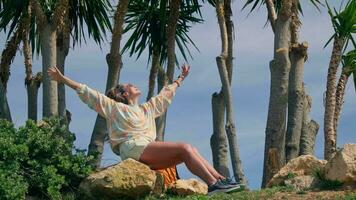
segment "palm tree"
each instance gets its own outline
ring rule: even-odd
[[[302,12],[299,0],[293,0],[292,4],[291,35],[290,55],[291,69],[289,74],[288,95],[288,119],[286,135],[285,146],[285,158],[287,163],[292,159],[298,157],[300,152],[300,143],[301,137],[303,130],[308,132],[303,132],[314,137],[318,132],[309,132],[312,130],[319,130],[306,128],[310,122],[305,120],[309,113],[311,108],[307,108],[303,106],[306,99],[307,94],[303,82],[304,64],[307,59],[308,55],[307,56],[308,42],[299,43],[299,30],[302,23],[300,22],[299,17],[299,13]],[[317,1],[311,1],[320,12],[318,5],[322,5],[320,1],[316,0]],[[315,143],[310,143],[313,145]]]
[[[275,36],[274,41],[274,59],[270,62],[271,80],[271,86],[266,131],[263,174],[262,187],[264,187],[272,177],[285,164],[286,160],[285,149],[291,150],[292,155],[288,158],[298,155],[299,142],[302,126],[302,121],[304,110],[304,106],[294,107],[300,105],[304,98],[302,94],[289,101],[288,94],[288,90],[293,91],[290,95],[300,93],[302,82],[302,70],[306,55],[307,43],[298,44],[298,31],[300,24],[298,13],[302,11],[299,0],[247,0],[244,8],[248,5],[253,4],[251,10],[252,12],[259,3],[266,4],[268,14],[268,18]],[[292,112],[288,115],[288,119],[292,119],[298,124],[297,126],[292,125],[292,120],[288,131],[290,137],[288,137],[287,146],[285,146],[286,134],[286,128],[287,106],[290,101]],[[316,6],[321,2],[318,0],[310,0],[310,2]],[[292,79],[292,85],[290,86],[290,76]],[[290,54],[290,49],[294,49]]]
[[[31,50],[29,38],[30,36],[29,32],[31,23],[31,10],[29,6],[28,14],[29,15],[24,18],[24,24],[25,24],[23,32],[22,30],[23,51],[24,55],[25,71],[26,76],[25,79],[25,83],[27,91],[28,103],[28,119],[33,119],[31,120],[37,121],[37,106],[38,90],[41,84],[42,80],[42,73],[40,72],[33,76],[32,69],[32,50]]]
[[[171,58],[169,50],[175,47],[167,48],[173,42],[169,42],[170,38],[168,35],[171,34],[171,28],[169,28],[172,23],[170,17],[175,11],[171,12],[173,4],[167,5],[168,2],[164,2],[156,0],[140,0],[138,1],[131,1],[126,18],[127,25],[124,32],[127,32],[133,29],[133,31],[129,39],[123,48],[123,52],[130,49],[130,56],[137,52],[137,58],[139,58],[142,52],[148,47],[149,54],[148,61],[151,61],[151,67],[149,79],[149,90],[146,100],[150,99],[154,93],[155,80],[157,76],[162,81],[158,81],[158,92],[167,82],[167,78],[171,77],[172,71],[169,59]],[[175,28],[175,35],[173,43],[177,43],[181,54],[185,60],[187,60],[186,53],[187,51],[191,55],[187,44],[191,44],[196,48],[195,44],[189,37],[187,33],[190,28],[190,23],[199,23],[203,20],[192,15],[199,12],[199,5],[182,2],[180,7],[181,9]],[[157,132],[157,140],[164,140],[164,124],[165,117],[156,118]],[[162,67],[168,60],[167,73],[158,73],[158,71],[164,72]],[[177,62],[174,55],[173,64]]]
[[[10,66],[16,54],[19,45],[21,41],[21,37],[22,23],[21,25],[19,24],[16,28],[16,30],[12,36],[10,40],[8,40],[8,41],[5,48],[2,53],[1,57],[0,68],[0,118],[3,118],[12,121],[11,114],[6,95],[7,91],[7,83],[9,79],[10,73]]]
[[[124,20],[127,10],[129,2],[129,0],[119,0],[116,11],[114,15],[114,24],[112,34],[112,38],[110,52],[106,55],[106,59],[108,66],[108,71],[106,87],[106,91],[115,86],[119,81],[120,73],[122,65],[120,50],[121,40],[123,32],[123,28]],[[100,168],[100,163],[103,151],[104,142],[106,137],[105,133],[106,131],[106,122],[104,118],[97,114],[95,125],[92,134],[90,143],[88,149],[88,154],[96,156],[92,163],[96,168]]]
[[[42,53],[42,70],[46,70],[49,66],[53,66],[57,65],[57,57],[64,63],[65,55],[61,54],[57,55],[57,35],[61,36],[64,32],[64,37],[68,36],[73,26],[75,31],[73,34],[77,39],[83,35],[83,22],[87,22],[89,35],[94,35],[94,39],[100,37],[100,34],[108,27],[109,21],[106,14],[107,10],[107,0],[83,1],[76,0],[68,2],[68,0],[49,1],[35,0],[18,1],[2,0],[3,5],[0,15],[1,21],[0,28],[3,29],[10,25],[9,34],[13,32],[14,28],[19,24],[23,16],[28,15],[28,5],[33,10],[31,18],[31,23],[29,32],[32,45],[32,49]],[[43,82],[43,116],[48,117],[58,114],[58,98],[56,82],[50,80],[46,73],[44,73]],[[62,48],[65,53],[69,47]],[[60,50],[63,46],[59,45]],[[5,74],[6,70],[1,74]]]
[[[337,149],[336,135],[335,124],[334,126],[335,121],[334,116],[335,118],[336,92],[336,74],[340,63],[343,50],[347,48],[349,41],[351,41],[356,48],[356,43],[353,38],[352,34],[356,33],[356,0],[349,0],[345,7],[342,11],[336,11],[336,9],[332,10],[327,2],[328,12],[331,18],[333,26],[335,32],[325,46],[327,46],[333,38],[333,45],[332,52],[329,64],[328,71],[326,89],[325,105],[324,122],[324,136],[325,140],[324,151],[324,157],[327,161],[335,154]]]
[[[23,16],[18,10],[24,8],[18,5],[19,1],[0,0],[0,30],[6,30],[6,28],[12,18],[16,19],[18,23],[12,23],[9,28],[7,39],[8,39],[6,46],[2,53],[0,65],[0,118],[4,118],[12,122],[10,109],[8,104],[6,95],[7,91],[7,83],[9,79],[10,73],[10,66],[16,54],[18,48],[21,41],[23,28],[24,27]],[[16,5],[19,9],[13,9]]]
[[[340,118],[342,107],[344,100],[345,91],[346,87],[349,77],[353,74],[354,78],[354,83],[356,87],[356,77],[355,79],[356,73],[356,49],[355,49],[351,51],[350,51],[345,55],[342,56],[342,70],[337,86],[335,98],[336,98],[335,112],[334,117],[334,129],[336,134],[337,132],[338,122]]]
[[[225,129],[228,140],[231,160],[233,171],[234,176],[237,182],[246,184],[247,182],[243,172],[242,166],[240,158],[237,138],[235,122],[232,101],[231,82],[232,76],[233,42],[233,23],[231,19],[232,12],[231,7],[231,1],[217,0],[218,1],[209,2],[215,7],[220,31],[221,37],[222,46],[220,55],[216,57],[217,66],[219,71],[220,78],[222,85],[222,89],[220,92],[223,98],[224,103],[214,104],[222,106],[224,111],[226,105],[226,120]],[[220,130],[221,125],[215,126],[214,133],[211,139],[212,149],[213,147],[213,139],[218,138],[224,139],[215,146],[225,147],[224,138]],[[215,112],[215,119],[218,122],[224,122],[224,118],[221,114],[222,112],[218,115],[219,113]],[[213,94],[212,103],[219,101],[218,94]],[[224,163],[220,163],[222,168],[225,164],[224,160],[219,160],[219,162],[224,162]],[[214,149],[213,154],[214,156]]]
[[[85,22],[86,27],[88,36],[93,38],[93,39],[97,44],[101,45],[101,43],[105,38],[107,29],[112,30],[108,14],[108,11],[112,9],[110,2],[107,0],[71,0],[68,5],[69,7],[68,15],[64,19],[64,23],[62,28],[58,30],[57,35],[57,50],[56,48],[57,56],[57,65],[60,71],[64,74],[65,68],[65,61],[69,51],[71,37],[69,36],[72,35],[73,45],[74,47],[77,43],[81,44],[82,37],[85,41],[85,34],[83,30],[84,26],[83,22]],[[67,122],[67,114],[65,94],[65,88],[64,84],[58,84],[58,102],[59,100],[58,108],[59,116],[62,116]]]
[[[160,91],[163,87],[165,85],[173,82],[174,72],[174,68],[176,62],[177,64],[175,53],[175,45],[177,32],[177,28],[179,21],[180,16],[185,9],[192,7],[196,7],[196,11],[200,13],[199,4],[197,0],[171,0],[167,1],[169,8],[169,13],[166,32],[167,42],[167,66],[166,73],[159,73],[159,79],[162,80],[158,82],[158,91]],[[166,123],[167,113],[167,109],[164,113],[155,120],[157,128],[157,140],[162,141],[164,140],[164,134]],[[185,42],[181,43],[176,42],[181,50],[181,45],[185,45]],[[164,3],[160,6],[166,6]]]
[[[277,8],[279,3],[279,9],[276,13],[276,8],[273,1],[265,1],[269,12],[269,20],[274,31],[274,59],[270,62],[271,78],[271,84],[269,105],[266,131],[264,159],[264,165],[262,187],[264,187],[272,177],[285,163],[285,143],[286,115],[288,99],[288,84],[291,65],[289,58],[289,44],[291,40],[291,29],[290,31],[291,22],[292,0],[282,0],[277,2]]]

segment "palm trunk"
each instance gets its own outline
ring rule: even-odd
[[[228,178],[230,175],[228,164],[228,147],[226,133],[224,125],[225,123],[225,102],[223,96],[223,90],[218,93],[214,93],[212,96],[212,106],[213,128],[213,133],[210,139],[210,143],[212,151],[213,163],[214,167],[218,172]],[[231,85],[232,80],[233,64],[233,23],[231,19],[232,12],[230,6],[231,2],[229,0],[224,6],[224,10],[228,10],[224,14],[227,32],[228,47],[228,53],[226,61],[226,65],[228,74],[229,84]]]
[[[21,32],[23,28],[22,25],[22,21],[21,24],[17,29],[11,38],[6,44],[6,46],[2,53],[1,57],[0,68],[0,100],[0,118],[7,119],[8,121],[12,121],[11,114],[6,94],[7,94],[7,84],[10,74],[10,66],[15,56],[22,37]]]
[[[338,124],[340,117],[341,112],[343,103],[344,103],[344,99],[345,91],[349,76],[351,75],[349,68],[350,67],[344,66],[341,73],[337,87],[336,94],[336,101],[334,117],[334,127],[335,135],[337,135],[337,130]]]
[[[292,159],[298,157],[299,153],[299,145],[302,128],[303,115],[304,111],[304,100],[303,79],[304,63],[307,56],[307,51],[308,45],[305,41],[305,43],[297,44],[292,45],[290,54],[291,70],[289,76],[288,106],[288,120],[286,136],[286,162],[288,162]]]
[[[240,158],[238,145],[235,124],[233,108],[232,102],[232,98],[231,87],[228,73],[226,63],[227,56],[229,55],[228,50],[229,50],[228,45],[229,41],[228,39],[228,35],[225,18],[225,10],[224,1],[220,0],[216,5],[216,11],[221,34],[222,48],[221,55],[216,58],[218,68],[222,85],[223,95],[226,107],[226,121],[225,128],[228,140],[232,166],[234,176],[237,182],[246,184],[246,180],[243,172]]]
[[[166,123],[167,109],[163,114],[155,119],[156,127],[156,131],[157,135],[156,137],[156,141],[163,141],[164,139],[164,132],[166,125]],[[165,73],[163,68],[161,66],[158,70],[157,83],[158,91],[162,91],[161,90],[167,83],[168,82],[166,73]]]
[[[336,137],[336,133],[334,127],[334,119],[336,100],[335,96],[336,90],[336,76],[337,70],[341,60],[342,51],[345,41],[343,38],[335,37],[334,40],[333,48],[331,57],[328,70],[327,80],[326,93],[325,103],[324,124],[324,136],[325,140],[324,151],[324,159],[328,160],[333,157],[336,152],[336,144],[337,146]]]
[[[175,56],[175,46],[176,28],[179,17],[179,10],[181,2],[181,0],[170,0],[169,7],[170,5],[170,13],[168,21],[169,21],[167,28],[167,58],[168,62],[167,67],[167,72],[166,72],[168,80],[164,83],[165,85],[173,82],[174,72],[176,59]],[[166,121],[168,109],[162,115],[157,118],[156,117],[157,136],[156,140],[161,141],[163,141],[165,133]]]
[[[228,164],[228,148],[226,134],[224,126],[225,118],[225,106],[223,96],[223,92],[218,93],[214,93],[212,96],[212,105],[213,127],[213,133],[210,139],[210,144],[212,152],[213,161],[213,165],[216,170],[225,177],[229,177],[230,175]]]
[[[269,104],[267,121],[265,142],[264,161],[262,187],[265,187],[268,182],[272,177],[285,163],[285,141],[286,119],[286,113],[288,98],[288,88],[289,74],[291,66],[289,58],[289,46],[291,35],[290,29],[291,15],[291,6],[292,2],[289,0],[283,0],[281,3],[281,9],[275,22],[274,54],[274,58],[270,63],[271,79]],[[270,161],[273,160],[278,162],[271,165]],[[273,155],[276,158],[269,158]]]
[[[124,20],[128,6],[130,0],[122,0],[118,2],[117,8],[114,19],[114,26],[111,45],[110,52],[106,57],[106,59],[108,66],[108,70],[106,87],[106,91],[115,86],[119,81],[120,73],[122,65],[121,57],[120,52],[120,44],[122,35]],[[103,151],[104,142],[105,138],[105,134],[107,130],[106,123],[105,119],[99,115],[97,116],[90,143],[88,149],[88,155],[94,155],[95,157],[92,163],[93,167],[99,168]]]
[[[56,51],[56,46],[57,48],[56,42],[57,36],[55,28],[51,24],[47,23],[43,25],[40,31],[41,48],[42,58],[43,83],[43,117],[47,117],[58,116],[58,100],[57,85],[57,81],[51,80],[47,72],[48,68],[53,66],[57,66]]]
[[[312,120],[310,120],[309,115],[309,114],[311,110],[312,100],[311,96],[309,96],[305,91],[304,98],[304,106],[303,119],[302,128],[299,146],[299,155],[314,155],[314,151],[316,136],[318,132],[320,126],[319,125],[316,121]]]
[[[38,91],[41,84],[42,76],[41,72],[40,74],[39,72],[34,78],[33,76],[30,80],[26,80],[26,85],[28,101],[28,119],[33,119],[31,120],[37,121],[37,113],[38,105],[37,107],[38,95]]]
[[[32,66],[32,55],[29,41],[29,37],[28,33],[30,22],[30,18],[27,18],[26,21],[27,26],[24,31],[23,34],[23,48],[24,58],[25,70],[26,74],[25,83],[27,91],[28,105],[28,119],[33,119],[31,120],[37,121],[37,113],[38,105],[37,107],[38,94],[38,90],[40,86],[42,79],[42,74],[41,72],[37,74],[37,75],[33,77]]]
[[[6,90],[1,80],[0,82],[0,117],[1,119],[5,119],[11,122],[12,122],[11,114],[10,111],[9,106],[7,100],[6,94]]]
[[[176,28],[179,17],[179,11],[180,5],[182,0],[170,0],[170,13],[168,21],[169,21],[167,28],[167,57],[168,61],[167,70],[168,83],[172,83],[173,81],[175,65],[176,60],[175,55],[175,48]]]
[[[155,47],[153,48],[152,57],[152,62],[149,78],[149,87],[148,94],[146,100],[147,101],[152,97],[154,96],[154,91],[156,76],[157,78],[158,68],[160,55],[158,50],[157,47]]]
[[[306,93],[306,91],[303,84],[304,97],[303,104],[304,109],[303,112],[302,128],[301,133],[299,145],[299,155],[314,155],[315,140],[319,129],[319,124],[315,121],[310,119],[310,117],[309,117],[312,105],[312,97]]]
[[[232,80],[233,66],[233,49],[234,35],[234,31],[233,22],[231,18],[232,14],[231,4],[231,0],[225,0],[224,7],[225,12],[224,13],[226,27],[228,44],[227,46],[228,50],[226,61],[226,66],[227,68],[229,83],[231,87]]]
[[[59,70],[60,70],[62,74],[65,74],[65,61],[69,51],[69,44],[70,40],[69,33],[62,32],[58,34],[57,41],[57,66]],[[65,86],[63,83],[59,83],[58,86],[58,112],[59,116],[63,118],[66,124],[68,124],[68,121],[66,113],[66,101]]]

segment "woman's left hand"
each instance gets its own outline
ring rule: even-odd
[[[186,64],[185,63],[182,67],[181,75],[185,77],[184,78],[188,76],[190,68],[190,66]]]

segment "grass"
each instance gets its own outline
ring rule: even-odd
[[[171,193],[166,193],[161,196],[149,195],[145,197],[140,198],[140,200],[261,200],[272,199],[278,193],[288,193],[294,196],[303,195],[307,195],[310,191],[296,191],[293,187],[289,186],[275,186],[277,187],[268,188],[260,190],[235,192],[230,194],[222,193],[218,193],[210,196],[206,195],[199,195],[181,196],[175,195]],[[335,197],[335,200],[356,200],[356,193],[352,193],[348,194],[342,195]],[[63,200],[73,200],[80,199],[80,197],[76,198],[74,193],[69,193],[64,196]],[[324,199],[324,196],[321,194],[319,194],[313,197],[316,199]]]
[[[240,200],[252,200],[257,199],[255,200],[264,199],[268,199],[272,197],[278,192],[292,192],[295,190],[291,187],[283,186],[278,186],[280,187],[275,187],[261,190],[251,191],[244,191],[227,194],[225,193],[218,193],[210,196],[204,195],[193,195],[182,197],[184,196],[170,195],[172,194],[161,196],[163,197],[152,196],[148,196],[142,199],[145,200],[153,200],[160,199],[175,200],[179,200],[183,199],[188,200],[229,200],[233,199]]]

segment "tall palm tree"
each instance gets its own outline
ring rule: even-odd
[[[9,79],[10,73],[10,66],[16,54],[19,45],[21,41],[21,33],[23,25],[23,22],[22,24],[17,25],[16,30],[12,36],[8,41],[5,48],[2,53],[1,57],[0,66],[0,118],[3,118],[12,121],[11,114],[6,94],[7,94],[7,83]]]
[[[49,1],[37,0],[2,0],[2,9],[0,13],[0,29],[5,29],[9,26],[9,34],[11,34],[20,22],[23,16],[28,14],[28,7],[31,6],[32,11],[30,30],[29,30],[32,49],[42,53],[42,67],[45,71],[49,66],[53,66],[57,65],[57,32],[61,34],[65,32],[67,36],[73,27],[75,32],[73,34],[77,40],[84,34],[83,23],[88,24],[88,28],[89,36],[93,35],[94,39],[99,38],[101,34],[105,33],[105,29],[108,27],[109,21],[107,15],[107,0],[82,1],[76,0],[68,2],[68,0]],[[43,82],[43,116],[48,117],[58,114],[58,98],[56,82],[50,80],[46,73],[44,73]],[[60,60],[64,60],[66,56],[62,56]]]
[[[355,49],[351,51],[350,51],[345,55],[342,56],[342,71],[337,85],[335,98],[336,98],[335,110],[334,117],[334,129],[337,134],[337,132],[338,123],[340,118],[343,102],[344,104],[344,98],[346,86],[349,78],[353,73],[355,87],[356,85],[356,77],[355,79],[356,73],[356,49]]]
[[[37,121],[37,108],[38,90],[41,84],[42,80],[42,73],[40,72],[35,75],[33,75],[32,68],[32,51],[30,45],[30,38],[29,40],[30,35],[29,33],[31,22],[31,9],[30,6],[28,12],[28,16],[25,17],[24,22],[25,25],[23,30],[22,33],[23,51],[24,55],[25,73],[26,75],[25,79],[25,83],[27,91],[28,103],[27,108],[28,106],[28,119],[33,119],[31,120]]]
[[[168,47],[173,42],[168,42],[172,38],[167,36],[171,33],[171,28],[169,28],[172,23],[170,16],[177,11],[171,12],[173,5],[163,1],[153,0],[140,0],[138,1],[131,1],[129,7],[126,19],[127,25],[124,31],[126,32],[132,30],[133,31],[129,39],[122,50],[126,51],[130,49],[130,56],[137,52],[137,59],[148,46],[148,53],[149,51],[148,61],[151,61],[151,67],[149,79],[149,89],[147,97],[147,100],[153,96],[154,92],[155,80],[158,74],[160,80],[158,83],[158,92],[166,83],[172,73],[172,68],[169,61],[172,57],[169,51],[175,47]],[[192,23],[200,23],[202,19],[195,17],[193,14],[199,12],[199,5],[183,1],[180,6],[181,10],[178,17],[174,31],[175,37],[173,43],[178,43],[178,47],[184,59],[187,60],[186,51],[191,55],[187,44],[191,44],[196,48],[194,43],[187,34]],[[160,117],[156,119],[157,131],[157,140],[164,140],[164,135],[163,133],[165,117]],[[167,62],[167,72],[157,74],[159,70],[162,72],[162,66]],[[173,64],[177,63],[175,53],[173,50],[174,56]]]
[[[231,2],[230,0],[217,0],[215,1],[208,1],[211,5],[215,7],[220,31],[221,43],[222,46],[220,55],[216,57],[216,60],[222,86],[220,93],[214,93],[212,97],[213,115],[213,127],[214,131],[210,141],[212,149],[214,165],[220,172],[226,176],[228,175],[226,154],[227,150],[226,135],[229,146],[231,162],[234,176],[237,182],[246,184],[247,182],[243,172],[240,156],[238,145],[232,100],[231,81],[232,83],[233,55],[234,27],[233,29]],[[225,112],[226,107],[226,122],[224,117]],[[224,123],[225,121],[225,126],[223,129]]]
[[[120,51],[121,40],[123,32],[123,28],[124,20],[127,10],[129,2],[129,0],[120,0],[117,5],[117,8],[114,15],[114,24],[112,34],[112,39],[111,43],[110,52],[106,55],[106,59],[108,67],[108,70],[106,86],[106,91],[115,86],[119,81],[120,74],[122,66],[122,63]],[[95,124],[92,134],[90,143],[88,149],[88,154],[96,156],[92,163],[94,167],[99,168],[102,155],[103,151],[104,142],[106,137],[106,120],[98,114],[97,116]]]
[[[318,134],[310,131],[319,129],[315,129],[303,128],[303,121],[305,126],[309,126],[309,121],[305,121],[306,116],[308,116],[304,114],[309,114],[311,107],[308,112],[304,104],[307,94],[304,85],[303,80],[304,68],[304,64],[308,56],[307,52],[308,46],[307,42],[299,43],[299,29],[302,24],[299,18],[299,14],[302,12],[299,0],[292,0],[292,9],[291,30],[291,36],[290,55],[291,69],[289,74],[288,95],[288,112],[287,127],[285,145],[285,156],[286,162],[289,162],[290,160],[299,156],[300,148],[299,150],[301,137],[303,130],[310,132],[303,132],[312,136]],[[317,1],[311,1],[320,12],[318,5],[322,5],[320,1],[316,0]]]
[[[23,20],[24,16],[17,10],[25,9],[21,6],[21,2],[17,1],[1,0],[0,3],[0,31],[9,29],[7,38],[8,40],[5,48],[2,53],[0,65],[0,110],[0,118],[4,118],[10,121],[12,120],[11,117],[10,109],[8,104],[6,95],[7,91],[7,83],[9,79],[10,73],[10,66],[16,54],[18,48],[21,41],[24,24]],[[12,22],[8,28],[9,21],[13,18],[17,20]],[[16,5],[19,9],[13,9]]]
[[[62,28],[58,30],[57,35],[57,65],[60,71],[64,74],[65,70],[65,61],[69,51],[71,38],[72,40],[73,48],[77,43],[81,44],[82,38],[86,41],[85,39],[84,26],[86,26],[87,33],[89,37],[92,37],[95,42],[100,45],[104,41],[106,34],[107,30],[112,30],[108,11],[111,11],[112,8],[110,2],[107,0],[71,0],[68,5],[69,7],[68,15],[64,19],[64,23]],[[67,122],[67,114],[65,94],[65,86],[61,82],[58,86],[58,108],[59,116],[62,116]],[[70,37],[72,34],[72,38]]]
[[[166,18],[169,13],[169,8],[161,2],[156,0],[141,0],[137,1],[131,1],[128,10],[126,17],[126,26],[123,32],[133,31],[129,39],[124,46],[122,52],[126,52],[130,49],[129,55],[131,56],[136,53],[138,59],[144,50],[148,47],[148,62],[151,61],[151,68],[149,82],[149,91],[146,99],[148,100],[153,96],[154,92],[155,79],[157,75],[159,66],[163,66],[168,60],[167,37],[168,27]],[[191,43],[196,48],[194,43],[187,34],[187,32],[190,28],[189,23],[200,23],[202,20],[191,15],[198,11],[199,7],[195,6],[193,7],[188,7],[181,12],[176,28],[177,32],[175,40],[179,45],[179,49],[184,59],[187,60],[186,51],[191,55],[188,47],[187,49],[187,43]]]
[[[258,4],[265,4],[268,12],[268,19],[274,34],[274,59],[270,62],[271,80],[269,106],[268,111],[266,131],[262,187],[264,187],[272,177],[284,165],[286,160],[285,153],[286,124],[288,97],[290,71],[293,63],[297,70],[297,63],[300,69],[304,64],[305,53],[291,61],[290,54],[290,43],[294,42],[296,48],[301,48],[306,50],[304,45],[299,45],[297,32],[300,25],[298,14],[298,9],[301,13],[302,9],[299,1],[295,0],[247,0],[244,8],[248,5],[252,5],[251,12],[256,8]],[[300,126],[302,122],[301,114],[304,108],[300,107],[298,112],[291,113],[290,118],[296,118]],[[298,88],[302,85],[301,78],[302,71],[299,70],[298,75],[296,70],[292,71]],[[290,127],[291,132],[297,132],[300,138],[301,126],[297,129]],[[317,0],[310,0],[310,2],[316,6],[320,2]],[[299,105],[301,101],[294,101]],[[296,90],[292,85],[291,89]]]
[[[326,89],[325,105],[324,122],[324,136],[325,140],[324,151],[324,159],[329,160],[336,153],[337,147],[337,140],[335,126],[335,118],[336,92],[336,74],[341,61],[342,51],[347,48],[349,41],[351,41],[356,48],[356,43],[353,38],[352,34],[356,33],[356,0],[349,0],[342,11],[337,11],[336,9],[332,10],[327,2],[328,12],[331,18],[332,24],[335,32],[325,46],[327,46],[334,39],[333,44],[332,52],[329,64],[328,71]]]
[[[169,9],[169,13],[166,32],[167,40],[167,66],[165,74],[159,73],[163,77],[158,78],[163,81],[158,82],[158,91],[160,91],[163,87],[165,85],[173,82],[174,73],[175,69],[174,67],[177,62],[175,54],[175,47],[177,31],[177,27],[179,22],[180,16],[185,9],[192,7],[197,7],[196,11],[200,13],[200,6],[197,0],[171,0],[162,2],[167,2],[161,5],[166,6],[167,5],[163,5],[168,3]],[[167,114],[168,110],[167,109],[164,113],[155,120],[157,128],[157,140],[162,141],[164,140],[164,135],[166,123]],[[176,42],[180,49],[182,48],[181,45],[185,45],[185,43],[180,43]]]

